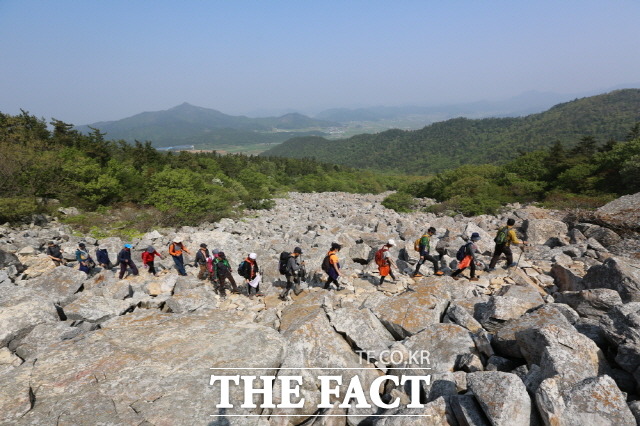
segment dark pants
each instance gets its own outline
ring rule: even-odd
[[[129,261],[127,262],[121,262],[120,264],[120,268],[119,279],[123,278],[127,269],[127,267],[130,267],[133,275],[138,275],[138,270],[136,266],[133,262],[134,261]]]
[[[434,273],[439,271],[438,261],[432,256],[428,254],[422,254],[416,266],[414,273],[414,275],[418,273],[420,268],[427,260],[431,262],[433,265]]]
[[[156,273],[155,267],[154,265],[154,261],[149,261],[148,263],[147,261],[148,270],[149,268],[149,273],[153,274],[154,276]]]
[[[330,285],[333,283],[335,284],[337,288],[340,288],[337,279],[330,275],[329,278],[325,284],[324,289],[330,289]]]
[[[218,287],[221,292],[221,294],[224,294],[225,284],[227,279],[228,279],[231,285],[233,293],[234,292],[239,292],[234,278],[233,277],[230,271],[226,271],[218,274],[218,280],[217,278],[218,286]]]
[[[500,258],[501,254],[505,254],[507,262],[507,266],[513,263],[513,255],[510,246],[503,244],[496,244],[493,256],[490,262],[489,268],[494,268]]]
[[[476,265],[474,261],[472,260],[469,266],[471,273],[470,272],[470,277],[473,278],[475,277],[476,269]],[[452,272],[451,276],[454,277],[458,275],[463,272],[466,268],[467,267],[459,269],[457,269],[453,274]]]
[[[285,274],[286,279],[287,281],[285,290],[281,293],[280,298],[285,299],[292,288],[293,290],[294,288],[294,292],[297,296],[299,294],[300,276],[296,275]],[[327,288],[326,285],[325,288]]]
[[[382,285],[385,280],[386,276],[381,276],[381,277],[380,281],[378,285]],[[396,280],[396,278],[393,273],[391,269],[389,272],[389,274],[393,280]]]
[[[174,263],[176,268],[179,274],[180,275],[187,276],[186,272],[184,268],[184,263],[182,254],[178,256],[172,256],[174,261]]]

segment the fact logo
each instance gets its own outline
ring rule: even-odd
[[[422,373],[430,367],[394,367],[395,371],[405,373],[393,375],[382,375],[364,385],[357,371],[345,373],[349,370],[378,370],[365,366],[353,368],[296,368],[280,369],[278,376],[270,375],[228,375],[212,374],[208,385],[218,387],[220,398],[214,406],[218,409],[223,409],[227,416],[234,415],[227,409],[297,409],[305,407],[305,398],[301,396],[301,389],[304,385],[303,380],[312,380],[319,391],[320,400],[315,409],[331,409],[337,401],[339,408],[370,408],[391,409],[399,407],[401,398],[383,401],[379,391],[390,382],[407,390],[410,401],[406,408],[423,408],[420,398],[422,384],[430,385],[430,376],[410,373]],[[422,351],[409,359],[428,361],[428,351]],[[243,402],[230,400],[232,386],[237,388],[233,395],[243,394]],[[302,370],[310,370],[318,374],[286,375],[286,370],[294,370],[297,374]],[[323,375],[323,370],[344,371],[343,375]],[[231,369],[232,370],[266,370],[263,368],[251,368]],[[394,354],[391,352],[385,355],[392,360]],[[369,356],[365,354],[364,359],[371,360]],[[213,370],[224,370],[222,367]],[[255,399],[261,401],[257,405]],[[380,354],[375,358],[380,359]]]

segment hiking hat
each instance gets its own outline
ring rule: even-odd
[[[85,243],[82,242],[78,244],[80,248],[81,247],[86,247]]]
[[[49,245],[54,245],[54,242],[53,241],[49,241],[48,244]]]
[[[124,247],[130,249],[132,248],[132,245],[130,244],[125,244]]]
[[[155,251],[154,247],[150,246],[147,248],[147,252],[149,253],[153,253]]]
[[[302,249],[299,247],[295,247],[293,252],[298,254],[302,254]]]
[[[218,255],[218,257],[223,258],[225,258],[226,257],[224,252],[219,252]]]
[[[387,244],[391,246],[395,246],[396,245],[394,240],[393,239],[389,239],[387,243]]]
[[[472,234],[470,239],[473,241],[477,241],[481,239],[480,235],[478,234],[480,233],[475,232],[473,233]]]
[[[199,245],[201,246],[199,247],[203,248],[207,248],[207,245],[204,243],[203,243]]]
[[[436,232],[436,228],[434,227],[430,227],[427,232],[430,233],[435,234]]]
[[[219,254],[219,250],[218,249],[214,249],[212,252],[212,254]]]
[[[173,241],[175,243],[182,243],[182,239],[179,237],[175,237]]]
[[[255,253],[250,253],[249,256],[249,258],[253,260],[257,259],[257,254]]]

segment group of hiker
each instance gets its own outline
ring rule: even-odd
[[[195,255],[194,267],[200,268],[197,277],[202,280],[210,280],[216,293],[226,298],[226,287],[230,286],[231,293],[241,293],[233,276],[231,266],[224,252],[217,249],[209,251],[207,244],[202,243]],[[112,265],[106,247],[96,247],[96,262],[90,255],[85,243],[80,242],[75,254],[79,270],[89,274],[96,265],[109,270],[120,265],[119,279],[123,278],[129,269],[134,276],[139,274],[138,268],[132,258],[132,244],[125,244],[118,254],[116,264]],[[282,252],[279,261],[279,272],[286,277],[286,286],[278,297],[285,301],[292,290],[297,295],[301,292],[300,285],[306,278],[305,262],[301,259],[302,251],[301,247],[295,247],[292,252]],[[495,246],[494,252],[486,271],[493,271],[500,257],[505,254],[508,268],[515,266],[511,246],[528,243],[518,239],[514,228],[515,219],[508,219],[505,227],[500,227],[494,240]],[[426,260],[432,263],[435,277],[444,275],[439,266],[445,250],[436,248],[438,258],[431,255],[431,241],[437,230],[431,226],[426,232],[414,242],[414,248],[420,256],[412,275],[415,279],[423,276],[419,271]],[[475,231],[466,243],[460,247],[456,255],[458,262],[457,269],[450,275],[454,280],[458,280],[463,271],[470,268],[470,281],[477,281],[476,270],[482,265],[477,258],[478,248],[476,243],[482,238]],[[263,295],[260,291],[261,277],[256,253],[249,253],[245,259],[239,264],[237,272],[245,281],[249,298]],[[321,268],[328,276],[323,288],[331,291],[333,283],[337,291],[343,290],[339,280],[343,276],[338,255],[343,246],[337,243],[332,243],[322,262]],[[379,271],[380,279],[376,285],[381,286],[389,276],[395,281],[396,277],[393,271],[398,268],[388,250],[397,245],[393,239],[389,239],[375,254],[374,259]],[[169,245],[168,249],[179,275],[186,275],[183,253],[192,254],[177,236]],[[150,246],[142,253],[141,258],[144,266],[151,275],[158,276],[154,263],[155,257],[164,258],[154,247]],[[67,264],[59,246],[52,241],[48,245],[46,252],[56,266]]]

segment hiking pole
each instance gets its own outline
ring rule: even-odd
[[[508,273],[507,277],[511,277],[510,276],[513,270],[514,269],[518,266],[522,256],[525,250],[523,245],[521,248],[521,252],[515,265],[513,269],[510,269],[509,274]]]

